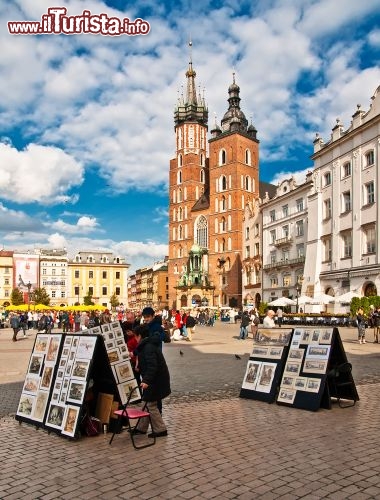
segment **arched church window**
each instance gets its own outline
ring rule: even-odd
[[[208,225],[207,220],[205,216],[201,216],[197,219],[196,224],[195,232],[196,238],[196,244],[202,248],[207,248],[208,246]]]
[[[247,165],[251,165],[251,153],[249,149],[246,149],[245,152],[245,162]]]
[[[177,184],[181,184],[182,182],[182,170],[179,170],[177,173]]]
[[[226,163],[226,151],[223,149],[222,148],[219,152],[219,165],[225,165]]]
[[[201,169],[200,174],[200,181],[201,183],[205,183],[205,173],[204,169]]]

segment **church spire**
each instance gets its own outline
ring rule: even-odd
[[[179,101],[175,109],[174,115],[175,125],[186,122],[196,122],[207,126],[208,114],[208,110],[204,98],[202,100],[201,96],[197,97],[196,85],[195,81],[196,73],[193,68],[192,57],[192,41],[189,40],[190,59],[188,68],[186,72],[187,84],[186,94],[183,99]]]

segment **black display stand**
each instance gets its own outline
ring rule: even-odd
[[[111,394],[120,404],[125,401],[131,389],[137,385],[130,362],[127,348],[119,321],[79,333],[57,334],[37,334],[32,351],[24,384],[15,418],[20,422],[25,422],[70,438],[80,437],[80,424],[86,415],[95,415],[97,397],[99,393]],[[138,389],[134,401],[141,398]]]
[[[240,397],[273,403],[275,401],[285,362],[287,358],[290,343],[292,336],[292,329],[280,328],[266,329],[259,328],[255,339],[254,340],[253,347],[243,380]]]
[[[304,327],[294,329],[286,361],[284,365],[277,401],[279,404],[312,411],[316,411],[320,408],[331,409],[331,397],[338,397],[332,390],[332,385],[328,383],[328,375],[335,366],[347,362],[345,351],[337,328],[322,328]],[[345,397],[355,401],[360,400],[350,371],[347,375],[350,379],[350,383],[345,386]]]

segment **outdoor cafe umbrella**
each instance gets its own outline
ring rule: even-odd
[[[322,293],[316,295],[312,298],[310,298],[309,304],[329,304],[329,303],[334,301],[334,297],[330,295]]]
[[[337,303],[350,303],[353,298],[359,298],[362,296],[358,294],[359,293],[352,291],[350,291],[346,293],[341,295],[334,298],[334,302]]]
[[[280,307],[284,307],[292,305],[296,305],[296,301],[293,300],[286,297],[281,297],[267,304],[270,306]]]

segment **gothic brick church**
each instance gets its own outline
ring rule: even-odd
[[[249,123],[240,107],[240,89],[234,79],[228,90],[228,107],[219,126],[216,122],[211,131],[211,138],[207,139],[208,123],[208,110],[204,98],[196,92],[196,76],[191,59],[186,74],[187,82],[186,93],[179,98],[174,111],[176,155],[170,162],[169,187],[169,254],[168,267],[169,307],[177,309],[194,305],[240,307],[242,302],[242,259],[243,237],[242,230],[245,205],[259,197],[259,143],[255,127]]]

